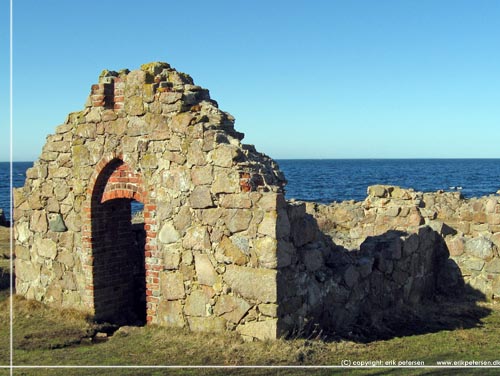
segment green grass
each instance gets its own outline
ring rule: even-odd
[[[394,335],[391,339],[362,343],[344,340],[340,341],[325,341],[317,339],[296,339],[261,342],[246,342],[234,334],[210,334],[192,333],[185,330],[151,326],[141,327],[129,327],[127,331],[121,330],[102,343],[91,340],[97,331],[105,329],[77,311],[56,309],[15,296],[13,324],[13,354],[15,367],[13,375],[247,375],[278,375],[283,376],[308,374],[315,375],[391,375],[395,374],[420,375],[454,375],[458,373],[484,375],[500,374],[500,369],[473,368],[451,369],[414,368],[410,369],[379,368],[365,369],[344,368],[338,369],[247,368],[243,369],[222,368],[208,369],[102,369],[74,368],[54,369],[49,366],[89,366],[93,365],[140,366],[169,365],[260,366],[339,366],[343,360],[358,361],[420,360],[431,367],[441,360],[500,360],[500,304],[469,301],[460,302],[443,300],[438,304],[426,308],[420,320],[408,322],[409,327],[422,326],[421,334],[400,336]],[[0,259],[0,365],[8,365],[10,355],[9,276],[9,260]],[[21,368],[30,365],[46,366],[40,369]],[[0,376],[9,374],[9,370],[0,368]]]
[[[10,260],[6,259],[0,258],[0,305],[1,309],[0,316],[0,366],[8,365],[10,360],[10,319],[9,315],[10,309],[9,303],[10,289]],[[0,376],[2,371],[0,368]]]
[[[78,365],[82,366],[97,365],[215,365],[219,366],[250,365],[274,366],[279,365],[340,365],[342,360],[419,360],[430,366],[441,360],[496,360],[500,358],[500,306],[493,304],[480,303],[490,311],[476,327],[468,329],[445,330],[425,334],[393,338],[389,340],[366,343],[357,343],[349,341],[326,342],[321,340],[296,339],[261,342],[245,342],[236,335],[228,334],[223,335],[191,333],[186,330],[151,326],[141,327],[130,327],[127,332],[118,331],[106,341],[99,343],[91,342],[90,337],[100,328],[82,314],[72,310],[58,310],[15,296],[14,301],[14,362],[17,366],[28,365]],[[319,375],[344,374],[348,371],[352,374],[386,375],[400,373],[402,369],[377,368],[356,370],[350,369],[159,369],[16,369],[14,375],[141,375],[164,374],[189,375],[199,374],[212,375],[224,374],[239,375],[296,375],[305,373]],[[470,368],[461,370],[453,369],[405,369],[404,374],[455,374],[459,371],[475,374],[495,374],[498,370]],[[8,318],[8,299],[4,299],[0,304],[0,318],[4,323]],[[2,345],[0,352],[1,359],[8,359],[8,348]],[[1,338],[8,337],[8,327],[3,325],[0,332]]]

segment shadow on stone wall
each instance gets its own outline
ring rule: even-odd
[[[478,302],[486,300],[486,295],[466,284],[459,268],[455,261],[449,258],[449,253],[443,238],[432,230],[434,245],[429,253],[424,253],[421,260],[410,266],[407,280],[401,285],[396,281],[401,278],[401,270],[397,270],[396,262],[390,279],[386,274],[379,285],[372,288],[367,299],[362,302],[350,332],[340,331],[340,334],[362,342],[437,332],[443,330],[467,329],[481,326],[481,319],[490,314],[490,309],[480,306]],[[396,231],[390,231],[379,236],[367,238],[359,251],[355,251],[353,257],[359,262],[367,257],[375,257],[374,269],[378,269],[387,261],[383,254],[391,249],[392,241],[401,236],[408,236],[408,234]],[[379,297],[373,297],[375,293],[380,293]]]
[[[99,321],[105,321],[120,325],[144,325],[146,321],[145,250],[146,237],[143,223],[133,223],[131,216],[131,200],[121,198],[107,201],[101,204],[95,204],[94,216],[92,222],[92,230],[96,239],[93,243],[94,264],[93,269],[95,317]]]
[[[131,299],[132,303],[132,308],[131,306],[133,321],[140,325],[146,324],[146,282],[145,259],[145,255],[144,251],[146,243],[146,232],[144,228],[144,223],[136,223],[132,222],[132,230],[135,236],[133,247],[134,252],[131,254],[135,259],[131,261],[133,266],[132,275],[133,280],[132,287],[132,293],[134,297]]]
[[[481,325],[481,319],[489,314],[490,310],[476,304],[486,299],[483,294],[464,283],[464,279],[456,263],[452,260],[443,237],[428,226],[421,226],[415,234],[391,230],[381,235],[366,238],[358,250],[349,250],[335,244],[331,238],[319,230],[315,218],[306,213],[299,221],[300,225],[295,230],[292,218],[292,239],[294,231],[312,231],[308,227],[315,226],[317,235],[311,236],[309,242],[296,248],[296,257],[289,266],[278,268],[278,331],[288,337],[319,337],[329,341],[344,338],[362,342],[448,330],[472,328]]]

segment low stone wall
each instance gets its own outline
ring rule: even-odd
[[[369,187],[367,198],[361,202],[349,201],[327,205],[308,203],[307,210],[317,221],[321,229],[330,235],[334,242],[349,249],[357,248],[369,236],[376,236],[391,230],[414,232],[422,225],[428,225],[440,234],[444,239],[451,259],[459,268],[464,281],[485,295],[487,299],[495,299],[500,297],[500,259],[499,255],[500,239],[500,198],[497,194],[479,198],[464,199],[460,192],[446,192],[424,193],[398,187],[377,185]]]
[[[306,205],[302,203],[287,203],[287,213],[289,228],[289,237],[283,236],[279,243],[278,273],[277,277],[279,330],[283,334],[307,334],[313,331],[340,334],[347,334],[356,327],[376,330],[384,320],[392,317],[400,311],[417,306],[447,286],[461,287],[461,281],[455,270],[444,273],[449,261],[445,243],[440,235],[428,226],[418,226],[413,233],[398,231],[388,231],[378,236],[370,236],[361,243],[359,249],[347,249],[336,244],[318,228],[316,219],[306,212]]]

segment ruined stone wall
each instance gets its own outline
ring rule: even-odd
[[[251,322],[267,322],[269,337],[276,338],[276,273],[275,269],[277,204],[282,198],[283,176],[273,161],[250,146],[241,144],[243,135],[235,131],[233,117],[219,108],[206,89],[196,86],[188,75],[178,72],[165,63],[151,63],[133,71],[104,71],[92,89],[84,110],[74,113],[48,137],[40,157],[28,171],[25,186],[14,191],[15,265],[17,293],[44,303],[89,311],[101,319],[132,323],[136,320],[200,330],[248,330]],[[130,221],[130,208],[132,199],[144,203],[144,226],[138,231]],[[145,235],[141,241],[134,235],[142,231]]]
[[[151,63],[133,71],[104,71],[92,89],[84,110],[72,114],[48,138],[39,158],[28,172],[25,186],[14,191],[15,269],[17,294],[49,304],[89,311],[98,319],[130,324],[147,322],[202,331],[235,330],[246,338],[274,339],[281,335],[309,333],[316,330],[343,334],[360,325],[372,327],[401,308],[415,306],[435,293],[443,285],[452,286],[458,282],[439,277],[452,267],[441,235],[455,237],[445,238],[458,263],[462,239],[464,254],[475,253],[477,271],[494,269],[498,249],[477,251],[467,237],[491,227],[499,214],[497,203],[470,204],[472,221],[478,221],[474,213],[485,208],[484,223],[461,228],[462,234],[449,235],[441,217],[451,223],[445,207],[459,205],[421,194],[384,187],[373,188],[365,203],[349,202],[330,206],[285,202],[283,188],[286,181],[274,161],[241,142],[243,135],[234,130],[234,118],[218,108],[206,89],[196,86],[188,75],[178,72],[165,63]],[[143,224],[131,220],[131,204],[133,200],[143,203]],[[493,233],[484,241],[495,241]]]
[[[336,243],[350,249],[358,247],[369,236],[376,236],[391,230],[398,230],[410,233],[415,232],[420,225],[428,225],[438,232],[445,240],[450,257],[449,269],[458,266],[465,282],[485,295],[487,299],[500,298],[500,198],[497,194],[478,198],[464,199],[460,192],[446,192],[424,193],[392,186],[369,186],[367,198],[361,202],[348,201],[329,205],[307,203],[307,211],[316,218],[321,229],[330,235]]]
[[[346,335],[356,328],[373,334],[377,331],[383,331],[383,321],[395,321],[398,312],[418,307],[424,301],[431,300],[444,284],[459,287],[460,280],[445,280],[442,275],[448,256],[444,242],[438,233],[427,226],[416,227],[414,233],[395,231],[386,231],[376,236],[368,237],[355,249],[347,249],[335,243],[330,236],[320,229],[315,217],[306,212],[306,203],[291,202],[287,204],[288,232],[284,231],[279,242],[280,258],[278,265],[278,305],[279,328],[281,333],[304,334],[308,335],[312,332]]]

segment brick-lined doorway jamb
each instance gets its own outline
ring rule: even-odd
[[[113,154],[105,157],[98,163],[89,183],[86,200],[83,207],[82,246],[83,250],[82,267],[85,277],[85,292],[82,300],[89,311],[95,314],[94,305],[93,262],[93,242],[98,240],[93,237],[92,230],[92,220],[94,216],[92,204],[97,202],[102,203],[109,200],[122,198],[135,200],[141,202],[144,206],[144,226],[146,234],[145,255],[146,295],[147,306],[146,319],[147,323],[156,322],[160,291],[159,273],[161,269],[161,258],[158,253],[156,240],[158,228],[156,221],[156,205],[154,199],[154,195],[147,191],[141,175],[124,162],[123,154]]]

